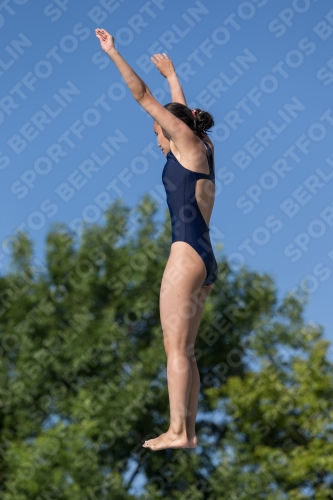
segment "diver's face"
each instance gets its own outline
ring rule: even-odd
[[[168,152],[170,152],[170,137],[155,120],[154,122],[154,131],[157,136],[158,147],[160,147],[164,155],[167,156]]]

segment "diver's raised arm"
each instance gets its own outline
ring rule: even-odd
[[[121,56],[114,46],[114,38],[105,29],[96,29],[96,35],[100,42],[102,49],[106,52],[116,65],[134,98],[142,107],[160,126],[168,136],[168,139],[173,141],[180,154],[187,155],[195,153],[202,154],[202,148],[201,141],[186,123],[181,120],[160,104],[150,91],[145,83]]]
[[[105,52],[113,61],[119,70],[124,80],[132,94],[135,99],[138,100],[143,97],[143,95],[147,94],[152,95],[148,87],[145,83],[135,72],[123,58],[115,47],[114,42],[114,37],[107,32],[106,30],[102,29],[95,29],[96,36],[100,42],[102,48]]]
[[[167,80],[170,88],[171,94],[172,102],[177,102],[186,105],[186,101],[185,96],[177,75],[176,71],[172,62],[169,58],[167,54],[163,53],[164,54],[154,54],[151,59],[159,71]]]

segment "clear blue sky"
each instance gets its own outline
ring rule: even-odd
[[[275,278],[281,295],[299,286],[311,292],[305,318],[324,325],[326,338],[333,340],[332,295],[333,273],[333,101],[333,4],[328,0],[193,1],[157,0],[137,2],[106,0],[83,2],[66,1],[40,2],[7,0],[0,5],[0,72],[1,84],[0,107],[1,146],[0,150],[1,208],[0,262],[4,273],[8,265],[7,239],[19,227],[26,229],[34,241],[36,258],[42,259],[45,236],[52,222],[61,221],[75,226],[82,219],[102,222],[104,205],[120,196],[130,207],[135,207],[145,193],[150,192],[159,202],[159,217],[163,219],[166,206],[161,180],[165,158],[157,146],[151,118],[142,111],[123,83],[117,69],[101,50],[94,32],[96,27],[103,27],[115,36],[117,48],[163,105],[170,101],[165,80],[149,60],[150,53],[166,51],[178,70],[189,106],[205,109],[213,115],[216,124],[211,134],[215,147],[217,194],[211,225],[211,235],[218,255],[217,244],[223,243],[224,251],[236,267],[241,261],[254,269],[271,273]]]

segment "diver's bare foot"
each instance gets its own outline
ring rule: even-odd
[[[151,439],[145,442],[142,446],[146,448],[149,448],[154,451],[171,448],[193,448],[197,445],[196,436],[190,440],[187,438],[186,434],[176,434],[169,430],[165,433],[161,435],[154,439]]]
[[[193,437],[188,439],[188,446],[186,447],[191,448],[195,448],[197,446],[198,442],[196,436]]]

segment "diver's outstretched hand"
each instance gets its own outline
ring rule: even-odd
[[[172,62],[167,55],[168,54],[162,53],[164,54],[154,54],[151,58],[151,59],[159,71],[163,76],[167,78],[171,75],[175,73],[175,70]]]
[[[97,29],[95,30],[96,36],[99,40],[101,45],[101,47],[106,53],[112,50],[115,50],[114,41],[114,37],[107,32],[106,30],[102,29]]]

